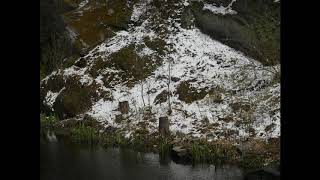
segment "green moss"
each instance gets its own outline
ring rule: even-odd
[[[145,45],[149,48],[153,50],[158,52],[161,55],[165,55],[166,48],[166,44],[167,45],[165,41],[159,38],[156,38],[152,40],[148,37],[145,37],[144,40]]]
[[[191,103],[197,100],[203,99],[207,94],[207,88],[201,89],[198,90],[198,89],[190,85],[189,81],[184,81],[180,83],[177,88],[177,94],[179,95],[178,99],[187,103]]]
[[[40,114],[40,122],[41,128],[45,128],[46,129],[55,127],[56,123],[57,125],[58,119],[55,115],[52,115],[52,114],[48,116],[44,114]]]
[[[101,70],[105,68],[110,67],[111,64],[107,61],[103,59],[100,57],[97,59],[96,59],[94,63],[91,67],[89,71],[89,74],[93,77],[97,77],[98,74],[100,70]]]
[[[86,143],[92,144],[97,143],[102,139],[100,137],[101,135],[95,128],[88,126],[83,123],[79,123],[81,124],[77,126],[72,129],[71,132],[72,139],[77,142]]]
[[[134,83],[147,77],[162,63],[159,59],[153,58],[150,56],[145,56],[141,57],[137,54],[135,49],[135,45],[132,44],[112,54],[109,61],[114,68],[122,71],[120,74],[121,79],[124,81],[128,81],[128,83]]]
[[[41,66],[40,67],[40,81],[46,77],[46,76],[45,72]]]
[[[63,99],[63,105],[65,108],[66,113],[67,113],[71,116],[75,116],[76,114],[80,112],[84,112],[86,110],[91,106],[89,92],[90,90],[87,88],[83,88],[79,89],[75,89],[72,91],[66,94],[65,95]]]
[[[54,104],[53,107],[56,113],[57,114],[58,114],[60,119],[71,118],[88,110],[91,106],[93,101],[94,101],[98,100],[99,96],[98,91],[99,84],[93,83],[87,86],[82,85],[79,80],[82,77],[78,76],[72,76],[67,79],[65,83],[65,89],[58,95]]]
[[[100,42],[115,35],[112,29],[116,30],[119,29],[124,29],[128,28],[128,24],[131,16],[132,10],[126,6],[126,0],[109,0],[108,2],[104,1],[96,0],[91,0],[86,6],[91,8],[80,10],[82,11],[80,14],[78,9],[70,12],[65,13],[64,16],[66,23],[75,30],[78,35],[78,39],[75,45],[80,49],[87,48],[80,42],[80,38],[86,44],[90,47],[92,47],[96,45]],[[113,9],[114,13],[108,14],[108,9]]]
[[[73,64],[74,66],[74,64],[79,57],[79,55],[74,55],[66,59],[63,63],[63,68],[68,68],[72,66]]]
[[[194,164],[195,163],[203,162],[219,164],[224,163],[228,163],[236,161],[238,157],[236,150],[232,144],[221,141],[220,143],[219,141],[213,142],[209,142],[202,140],[197,140],[192,142],[191,147],[191,158]]]

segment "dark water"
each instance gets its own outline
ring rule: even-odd
[[[43,180],[136,180],[144,179],[149,180],[235,180],[240,180],[244,179],[253,180],[279,180],[279,175],[275,176],[261,171],[256,171],[252,173],[248,173],[244,178],[243,171],[235,166],[225,165],[221,167],[216,167],[213,165],[208,165],[200,164],[195,166],[178,164],[172,161],[169,156],[165,159],[160,161],[158,154],[150,153],[142,153],[133,151],[128,149],[114,148],[110,148],[106,149],[99,146],[80,145],[73,143],[65,137],[58,139],[53,133],[48,133],[46,139],[40,138],[40,179]]]
[[[40,179],[43,180],[136,180],[193,180],[204,180],[211,179],[218,180],[238,180],[243,179],[242,171],[239,168],[231,166],[216,167],[213,165],[198,165],[194,166],[177,164],[169,159],[166,161],[159,161],[159,155],[151,153],[141,153],[126,149],[113,148],[105,149],[101,147],[93,147],[69,143],[67,140],[50,142],[40,140]],[[56,138],[50,138],[54,140]]]

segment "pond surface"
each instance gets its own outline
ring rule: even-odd
[[[213,165],[187,165],[177,164],[169,159],[160,162],[159,155],[152,153],[142,153],[133,151],[128,149],[114,148],[110,148],[106,149],[98,146],[94,147],[91,147],[87,145],[78,145],[65,140],[55,140],[57,139],[53,136],[50,137],[51,143],[40,138],[40,179],[43,180],[144,180],[208,180],[243,180],[243,172],[238,168],[234,166],[228,166],[216,167]]]
[[[136,180],[144,179],[149,180],[237,180],[280,180],[280,171],[279,166],[265,168],[254,171],[248,172],[244,175],[244,172],[238,167],[229,165],[217,166],[205,164],[189,165],[178,164],[171,160],[170,156],[160,159],[158,154],[137,152],[129,149],[119,148],[110,148],[106,149],[99,146],[81,145],[76,143],[72,143],[69,136],[62,135],[57,137],[53,132],[47,132],[40,140],[40,179],[43,180]]]

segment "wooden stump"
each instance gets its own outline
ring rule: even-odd
[[[119,102],[119,111],[123,114],[127,114],[129,111],[129,105],[128,101],[122,101],[124,102]]]
[[[169,135],[170,131],[169,133],[169,122],[168,117],[160,117],[159,120],[159,130],[160,134],[164,136]]]

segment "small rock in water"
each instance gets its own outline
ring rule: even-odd
[[[182,157],[186,155],[187,154],[187,150],[181,146],[176,146],[171,149],[180,157]]]

